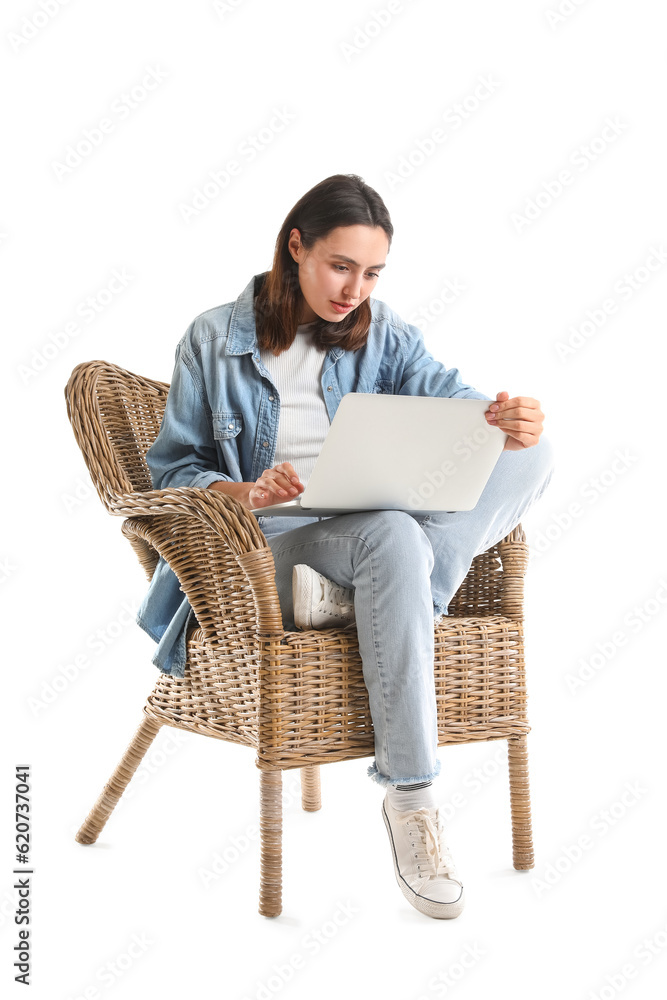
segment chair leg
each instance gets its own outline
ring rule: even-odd
[[[508,738],[508,754],[513,844],[513,867],[518,870],[533,869],[534,863],[528,767],[527,736]]]
[[[126,787],[160,728],[162,724],[145,715],[126,751],[74,839],[80,844],[90,844],[95,842]]]
[[[302,808],[306,811],[318,811],[321,807],[320,765],[311,765],[301,768]]]
[[[261,868],[259,914],[270,917],[278,916],[282,910],[282,770],[262,770],[260,772],[260,864]]]

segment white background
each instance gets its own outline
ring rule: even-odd
[[[357,3],[273,2],[81,2],[11,0],[2,7],[3,176],[0,234],[4,355],[4,690],[0,910],[1,980],[13,979],[13,766],[31,765],[33,814],[32,997],[323,997],[382,995],[409,1000],[442,996],[655,997],[667,971],[664,857],[664,611],[666,600],[662,407],[667,234],[664,131],[665,57],[659,5],[645,0]],[[383,792],[365,776],[368,759],[322,768],[323,810],[313,815],[299,810],[295,771],[285,774],[284,914],[273,921],[258,916],[258,776],[252,750],[164,728],[94,847],[75,844],[76,832],[140,722],[142,705],[156,678],[152,641],[130,620],[148,585],[132,550],[96,497],[67,419],[63,389],[76,363],[98,358],[168,383],[177,342],[196,314],[237,297],[252,275],[269,268],[278,228],[295,201],[314,184],[335,172],[357,172],[383,196],[395,226],[394,242],[375,294],[407,319],[419,308],[435,309],[448,279],[466,290],[422,329],[435,355],[483,392],[538,397],[557,456],[557,473],[545,497],[523,521],[532,547],[525,595],[535,869],[513,871],[504,742],[444,748],[437,793],[444,804],[457,792],[466,800],[448,823],[448,840],[466,886],[467,908],[456,921],[432,921],[408,907],[395,883],[380,809]],[[188,223],[181,211],[214,171],[236,157],[243,170]],[[56,165],[106,116],[114,126],[101,143],[58,178]],[[79,304],[105,290],[115,268],[129,276],[126,287],[88,323]],[[277,108],[293,118],[250,162],[241,145],[268,126]],[[82,652],[90,665],[46,703],[53,680]],[[151,69],[159,81],[129,113],[117,109]],[[558,351],[591,310],[598,319],[565,358]],[[236,860],[206,888],[200,876],[217,853]],[[490,97],[473,98],[482,77],[494,81]],[[302,966],[286,983],[278,977],[294,957]],[[447,138],[418,156],[438,126]],[[454,128],[453,107],[465,101],[467,118]],[[147,944],[128,959],[133,934]],[[532,220],[516,223],[539,194]],[[558,190],[557,177],[569,168],[571,183]],[[571,686],[587,662],[588,681]]]

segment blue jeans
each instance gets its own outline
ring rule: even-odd
[[[553,454],[549,442],[542,437],[537,445],[518,452],[503,451],[474,510],[429,515],[393,510],[348,513],[295,526],[292,518],[266,518],[261,526],[275,559],[277,589],[286,630],[295,630],[292,597],[292,568],[297,563],[305,563],[340,586],[353,589],[357,636],[375,735],[375,760],[367,773],[381,784],[407,784],[431,779],[439,773],[441,763],[437,758],[437,720],[434,679],[434,621],[447,613],[449,603],[466,576],[474,557],[504,538],[542,494],[553,474]]]

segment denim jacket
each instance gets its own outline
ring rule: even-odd
[[[236,300],[204,312],[195,318],[176,347],[174,371],[158,436],[146,455],[154,490],[170,487],[207,487],[216,480],[253,482],[274,463],[280,408],[280,396],[261,360],[256,335],[253,301],[267,272],[254,276]],[[321,383],[329,418],[333,418],[342,397],[349,391],[490,399],[460,380],[457,368],[448,369],[426,349],[421,331],[398,316],[385,302],[370,298],[372,320],[365,346],[353,352],[334,347],[328,350],[322,368]],[[151,661],[163,672],[183,678],[186,658],[186,633],[194,613],[167,561],[160,557],[136,621],[158,645]],[[259,517],[259,526],[267,536],[318,520],[314,517]]]

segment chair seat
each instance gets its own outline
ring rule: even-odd
[[[162,723],[259,748],[260,713],[262,730],[261,766],[290,768],[373,755],[373,728],[355,628],[285,632],[272,646],[268,666],[263,667],[261,709],[258,678],[259,648],[237,642],[237,648],[225,647],[224,655],[207,641],[201,628],[195,628],[188,637],[188,659],[183,679],[161,674],[147,702],[146,712]],[[505,738],[530,732],[526,717],[526,693],[521,624],[504,616],[446,617],[434,628],[435,674],[439,745]]]

